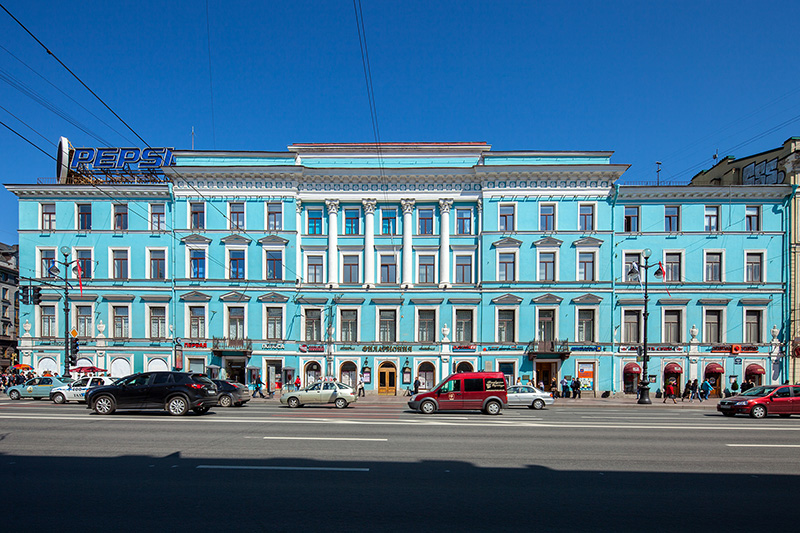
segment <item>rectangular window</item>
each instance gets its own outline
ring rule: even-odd
[[[705,222],[704,227],[705,231],[710,232],[715,232],[719,231],[719,206],[705,206]]]
[[[230,203],[230,230],[245,230],[245,210],[244,203],[240,203]]]
[[[191,203],[190,206],[191,214],[190,219],[190,223],[191,229],[196,230],[200,230],[205,229],[205,207],[204,203]]]
[[[92,226],[92,213],[91,204],[78,204],[77,208],[78,210],[78,230],[91,230]]]
[[[515,310],[498,310],[498,323],[497,342],[515,342]]]
[[[397,230],[397,210],[393,208],[384,208],[381,210],[382,216],[382,234],[387,235],[395,235]]]
[[[119,231],[128,229],[128,208],[127,204],[114,204],[114,228],[112,229]]]
[[[113,262],[113,275],[114,279],[121,280],[128,279],[128,250],[115,250],[112,252]]]
[[[321,309],[307,309],[305,312],[305,340],[311,342],[317,342],[322,340],[321,329]]]
[[[82,279],[91,279],[93,274],[92,250],[77,250],[76,252],[78,265],[80,266]]]
[[[151,279],[158,279],[163,280],[166,276],[166,267],[165,256],[166,254],[164,250],[150,250],[150,273]]]
[[[538,254],[539,260],[539,281],[555,281],[555,266],[556,256],[555,252],[542,252]]]
[[[665,232],[676,232],[680,231],[680,206],[665,206]]]
[[[583,342],[594,342],[595,338],[594,339],[595,311],[592,309],[578,309],[578,341]]]
[[[78,336],[83,338],[92,336],[92,306],[76,306],[76,317]]]
[[[722,310],[706,310],[705,317],[704,342],[711,343],[722,343]]]
[[[718,252],[708,252],[705,256],[705,282],[721,282],[722,264],[722,253]]]
[[[282,251],[278,250],[266,250],[266,279],[270,281],[282,280]]]
[[[343,257],[343,270],[342,275],[343,283],[351,284],[355,284],[359,283],[359,256],[355,255],[347,255]]]
[[[456,315],[455,342],[462,342],[471,343],[473,339],[473,310],[456,310]]]
[[[308,235],[323,235],[323,211],[320,209],[310,209],[307,211],[308,215]]]
[[[515,229],[514,221],[515,215],[515,205],[499,205],[499,230],[505,232],[513,232]]]
[[[634,263],[640,266],[641,262],[641,257],[639,253],[626,252],[624,255],[624,266],[623,264],[624,272],[624,277],[625,281],[632,282],[639,282],[639,278],[635,271],[632,272]]]
[[[762,331],[762,312],[759,310],[746,310],[745,315],[745,337],[744,342],[749,343],[757,344],[762,342],[761,329]]]
[[[419,256],[419,284],[431,284],[435,283],[435,260],[434,256]]]
[[[623,342],[630,343],[640,343],[640,320],[641,312],[637,310],[624,310],[624,321]]]
[[[459,235],[467,235],[471,234],[471,209],[456,209],[456,233]]]
[[[282,203],[268,203],[267,206],[267,229],[271,231],[282,230]]]
[[[57,336],[55,319],[56,321],[55,306],[40,306],[41,324],[41,337],[53,337]]]
[[[358,314],[356,310],[341,310],[341,342],[357,342],[357,336]]]
[[[746,231],[751,232],[757,232],[761,230],[760,219],[760,208],[757,206],[746,206],[745,223],[746,227]]]
[[[129,310],[127,306],[113,306],[114,328],[114,337],[119,339],[121,338],[129,338]]]
[[[431,310],[419,310],[418,315],[418,342],[435,342],[435,311]]]
[[[308,256],[308,262],[307,283],[324,283],[323,274],[323,257],[319,256]]]
[[[555,210],[556,209],[554,204],[544,204],[540,206],[540,231],[555,231]]]
[[[745,282],[758,283],[763,282],[762,273],[763,253],[753,253],[749,252],[745,254],[746,272]]]
[[[396,342],[396,311],[392,310],[381,310],[379,313],[379,342]]]
[[[578,275],[579,281],[595,281],[595,254],[592,252],[580,252],[578,255]]]
[[[345,209],[345,235],[358,235],[360,228],[359,229],[360,211],[357,209]]]
[[[229,265],[230,279],[245,279],[245,250],[229,250]]]
[[[49,203],[45,204],[41,204],[42,217],[41,224],[41,229],[47,231],[51,231],[56,229],[56,211],[54,203]]]
[[[56,267],[55,250],[41,250],[40,254],[41,260],[41,265],[40,263],[41,270],[40,277],[45,278],[51,278],[55,275],[49,272],[51,268]]]
[[[167,337],[166,326],[166,307],[150,307],[150,339],[164,339]]]
[[[551,309],[540,309],[538,315],[538,340],[542,341],[551,342],[555,340],[555,310]]]
[[[429,209],[419,209],[419,235],[433,235],[433,209]]]
[[[679,282],[681,281],[681,260],[682,258],[680,253],[665,253],[664,277],[664,281]]]
[[[664,337],[663,342],[668,343],[678,343],[682,342],[681,333],[682,328],[681,323],[681,310],[664,310]]]
[[[459,284],[468,284],[472,283],[472,256],[456,256],[455,261],[455,282]]]
[[[595,227],[594,222],[594,205],[590,204],[583,204],[579,206],[579,230],[584,232],[589,231],[594,231]]]
[[[278,307],[269,307],[267,310],[267,319],[266,338],[270,340],[280,340],[282,337],[282,308]]]
[[[499,253],[499,271],[498,273],[499,281],[515,281],[515,254],[511,253]]]
[[[380,267],[381,277],[380,276],[381,283],[396,283],[396,259],[394,255],[381,255],[381,263]]]
[[[244,325],[244,320],[245,312],[244,307],[237,307],[228,307],[228,338],[232,340],[242,340],[245,338]]]
[[[151,219],[150,223],[152,231],[166,231],[165,204],[159,203],[157,204],[151,204]]]
[[[624,232],[640,232],[639,217],[639,206],[626,206],[624,209]]]
[[[190,249],[190,279],[205,279],[206,276],[205,271],[205,250],[201,249]]]
[[[190,309],[190,338],[195,339],[201,339],[205,338],[205,308],[201,306],[192,306]]]

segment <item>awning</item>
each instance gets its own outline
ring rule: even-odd
[[[626,364],[623,370],[624,375],[625,374],[641,374],[641,370],[640,366],[636,363],[635,362],[631,362]]]
[[[759,364],[754,363],[747,366],[745,371],[745,375],[762,375],[766,374],[765,369]]]
[[[207,367],[205,368],[212,369],[220,369],[220,365],[210,364],[205,366]]]
[[[720,374],[724,373],[724,369],[720,364],[714,363],[710,363],[706,366],[705,371],[705,375],[712,374]]]
[[[664,370],[664,374],[682,374],[682,367],[677,363],[669,363],[665,366]]]

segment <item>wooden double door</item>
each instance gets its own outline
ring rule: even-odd
[[[382,362],[378,369],[378,395],[396,395],[397,387],[397,370],[395,365],[390,362]]]

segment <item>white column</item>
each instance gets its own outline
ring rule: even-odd
[[[449,251],[450,245],[449,233],[450,229],[450,213],[453,203],[453,199],[439,199],[440,217],[440,257],[439,255],[440,270],[439,283],[440,287],[445,287],[450,286],[450,255]]]
[[[365,236],[364,259],[364,284],[370,287],[375,286],[375,260],[374,237],[375,233],[374,226],[374,215],[376,207],[376,199],[363,199],[362,203],[364,207],[365,217]]]
[[[415,199],[402,199],[401,203],[403,214],[402,257],[403,255],[402,264],[403,266],[402,279],[402,285],[411,285],[413,281],[412,239],[413,233],[413,212],[415,203]]]
[[[328,257],[327,284],[338,286],[338,218],[339,200],[335,199],[326,199],[326,205],[328,212]]]
[[[483,278],[482,253],[482,222],[483,218],[482,207],[482,201],[479,197],[476,204],[478,217],[476,232],[478,236],[478,247],[476,253],[476,263],[474,273],[476,277],[475,283],[482,284]]]
[[[298,282],[302,282],[304,277],[303,272],[301,249],[302,242],[301,242],[303,230],[302,221],[302,203],[300,199],[296,199],[296,229],[297,233],[296,244],[296,258],[295,263],[296,279]]]

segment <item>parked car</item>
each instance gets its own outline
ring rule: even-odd
[[[49,394],[50,400],[57,404],[62,404],[70,401],[85,402],[84,396],[87,390],[94,387],[112,384],[118,378],[104,377],[100,376],[90,377],[86,376],[79,379],[67,385],[52,388]]]
[[[160,371],[134,374],[120,379],[113,384],[90,389],[85,396],[88,408],[102,415],[112,414],[118,409],[142,410],[147,409],[164,409],[172,415],[185,415],[190,409],[199,414],[203,414],[218,403],[217,387],[206,375],[181,372]]]
[[[770,414],[776,414],[782,417],[788,417],[794,414],[800,414],[800,385],[784,385],[780,386],[757,386],[735,396],[721,400],[716,409],[726,416],[733,416],[737,414],[748,414],[754,418],[763,418]]]
[[[480,410],[487,414],[496,415],[508,404],[505,376],[500,372],[463,372],[450,375],[430,391],[414,395],[408,403],[410,408],[426,414],[431,414],[440,410]]]
[[[298,391],[288,392],[281,396],[280,401],[283,405],[294,408],[309,404],[333,404],[338,408],[345,408],[352,403],[357,402],[357,396],[354,389],[344,384],[339,382],[323,380],[313,383],[306,388]]]
[[[251,399],[251,394],[249,388],[245,385],[238,383],[225,380],[220,380],[214,379],[213,382],[217,387],[218,393],[218,405],[224,407],[241,406]]]
[[[514,385],[507,388],[508,406],[526,406],[532,409],[542,409],[547,405],[551,405],[555,402],[551,394],[543,391],[535,387],[527,385]]]
[[[9,387],[6,392],[11,400],[18,400],[22,398],[36,398],[34,399],[48,398],[51,390],[55,387],[66,385],[72,382],[72,378],[51,376],[45,376],[31,379],[20,385]]]

